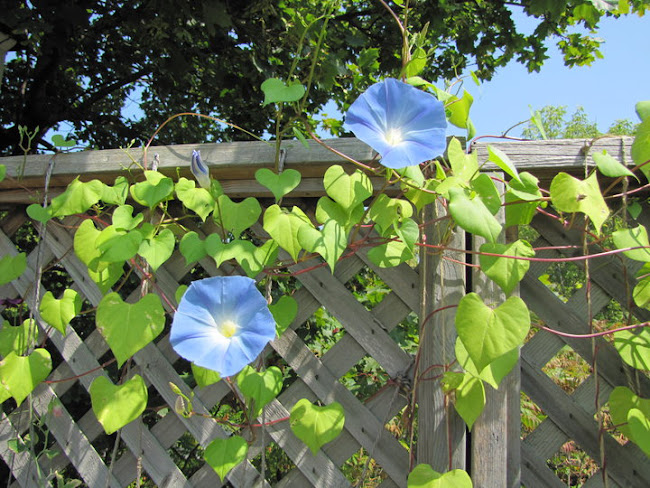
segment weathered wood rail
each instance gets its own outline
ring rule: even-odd
[[[313,456],[283,422],[270,427],[252,444],[249,459],[226,478],[233,487],[271,486],[253,461],[270,442],[278,446],[294,465],[275,486],[350,486],[355,483],[340,468],[360,449],[365,449],[382,469],[380,487],[404,487],[412,461],[427,463],[440,472],[454,466],[470,471],[476,487],[566,487],[547,464],[570,440],[599,465],[600,453],[595,396],[598,390],[601,406],[614,386],[627,384],[631,373],[608,343],[599,339],[598,376],[592,375],[569,395],[541,369],[567,345],[591,364],[592,344],[539,331],[522,349],[520,368],[513,372],[498,391],[488,389],[488,408],[469,436],[453,409],[446,407],[437,381],[422,381],[417,386],[419,406],[417,453],[409,453],[385,427],[408,405],[403,393],[413,381],[413,359],[388,334],[412,313],[422,321],[436,309],[455,302],[470,290],[499,300],[500,291],[462,265],[423,252],[417,269],[404,265],[388,269],[376,268],[362,251],[340,262],[333,275],[323,268],[295,275],[301,285],[294,295],[299,305],[298,315],[288,330],[269,347],[293,370],[297,379],[266,408],[266,421],[284,417],[300,397],[343,404],[347,421],[342,435]],[[37,459],[41,473],[68,468],[90,486],[126,487],[142,473],[158,486],[214,487],[223,483],[206,463],[190,474],[183,471],[172,459],[171,450],[188,432],[203,448],[216,437],[229,435],[220,426],[201,417],[184,418],[173,413],[174,397],[167,384],[185,385],[180,377],[184,367],[165,337],[135,355],[135,369],[172,409],[150,426],[138,419],[122,430],[123,448],[111,471],[106,464],[105,437],[90,408],[74,419],[66,409],[66,393],[74,391],[83,396],[100,371],[80,377],[77,381],[41,385],[34,394],[33,413],[44,419],[54,439],[57,457]],[[130,172],[137,177],[144,162],[142,149],[132,149],[2,158],[9,177],[0,183],[0,255],[16,254],[16,234],[21,227],[34,225],[24,212],[27,204],[42,201],[46,173],[50,172],[48,196],[56,196],[76,177],[112,182],[116,176]],[[204,144],[149,148],[148,161],[157,153],[161,173],[188,176],[191,152],[197,148],[230,197],[272,196],[253,179],[256,168],[274,166],[275,149],[264,142]],[[560,170],[579,175],[594,164],[588,152],[606,150],[615,157],[628,162],[631,138],[614,137],[594,141],[494,142],[520,169],[533,173],[545,183]],[[55,263],[71,277],[77,289],[94,306],[102,296],[71,249],[76,219],[67,218],[63,226],[53,225],[29,255],[26,275],[0,288],[0,297],[24,297],[32,310],[38,309],[30,299],[38,259],[44,266]],[[547,263],[535,263],[521,286],[521,295],[535,314],[553,328],[578,333],[587,331],[585,292],[580,290],[566,303],[536,278],[546,272]],[[293,140],[282,145],[287,150],[285,167],[300,170],[304,179],[290,196],[307,200],[323,195],[321,175],[332,163],[353,167],[339,155],[311,141],[308,148]],[[49,379],[69,378],[98,367],[108,347],[96,330],[84,339],[71,327],[65,337],[54,331],[49,338],[63,360]],[[621,445],[606,432],[604,440],[609,486],[640,487],[650,486],[650,462],[634,444]],[[27,452],[13,453],[8,442],[25,434],[29,417],[25,408],[5,412],[0,420],[0,457],[13,476],[11,486],[36,486],[36,463]],[[592,314],[614,300],[627,304],[626,281],[632,283],[635,265],[613,258],[599,263],[592,273]],[[453,355],[453,308],[436,314],[426,324],[420,369],[448,362]],[[366,356],[372,356],[392,382],[375,396],[363,402],[339,380]],[[347,333],[323,355],[317,355],[299,333],[307,321],[322,306],[340,322]],[[358,302],[346,284],[361,271],[370,269],[391,291],[370,311]],[[178,252],[156,272],[157,285],[170,297],[190,270]],[[574,243],[578,235],[540,216],[532,224],[540,235],[536,247]],[[520,388],[545,412],[546,420],[521,440]],[[336,150],[364,163],[373,162],[374,152],[354,138],[326,141]],[[230,390],[220,383],[195,391],[197,410],[206,412],[226,398]],[[477,249],[481,242],[456,233],[453,244],[455,248]],[[47,416],[47,406],[54,398],[62,401],[63,412],[60,417]],[[210,275],[222,273],[208,257],[198,264]],[[637,376],[641,395],[650,398],[650,384],[645,376]],[[473,144],[481,163],[487,160],[486,142]],[[596,473],[585,486],[603,486],[603,479]],[[430,242],[436,242],[436,226],[424,229]],[[464,253],[445,251],[445,256],[464,262]],[[633,309],[639,320],[649,320],[650,311]],[[212,228],[207,224],[196,231],[204,237]],[[432,218],[437,210],[433,205],[424,211]],[[541,257],[554,257],[557,252],[543,251]],[[498,169],[487,163],[485,171]],[[49,328],[40,323],[43,335]]]

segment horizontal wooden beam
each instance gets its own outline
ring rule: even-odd
[[[7,169],[7,177],[0,184],[0,203],[31,203],[36,197],[34,192],[43,189],[48,168],[53,163],[49,187],[53,196],[59,192],[78,176],[85,181],[95,178],[111,184],[117,176],[131,173],[138,180],[145,161],[143,148],[131,148],[64,153],[6,157],[0,159]],[[261,167],[274,168],[275,146],[265,142],[232,142],[234,143],[192,144],[149,147],[147,161],[149,167],[156,153],[160,161],[158,170],[166,175],[191,177],[190,166],[192,150],[200,150],[204,162],[209,166],[212,176],[220,181],[228,192],[234,196],[264,195],[268,192],[254,181],[254,172]],[[616,136],[593,141],[585,139],[542,141],[502,141],[474,143],[471,149],[478,152],[479,164],[488,161],[487,145],[493,145],[506,153],[520,171],[529,171],[545,182],[560,171],[578,174],[584,173],[585,165],[591,167],[595,164],[589,154],[595,151],[606,151],[618,160],[631,162],[630,149],[633,138]],[[370,163],[377,154],[364,143],[355,138],[340,138],[325,141],[334,151],[325,148],[314,141],[308,141],[307,147],[297,141],[285,141],[282,146],[286,151],[285,167],[299,170],[303,177],[303,184],[295,190],[295,197],[322,196],[322,185],[316,181],[333,163],[352,167],[337,151],[363,163]],[[482,169],[489,170],[497,169],[493,164],[486,164]]]

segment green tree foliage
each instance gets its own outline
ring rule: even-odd
[[[538,111],[539,119],[547,139],[593,138],[602,135],[595,121],[590,120],[583,107],[578,106],[576,110],[567,120],[567,106],[561,106],[547,105]],[[628,119],[619,119],[612,123],[606,133],[613,135],[622,135],[633,136],[636,130],[637,125]],[[529,139],[542,139],[543,137],[539,129],[532,120],[522,132],[522,136]]]
[[[311,114],[333,99],[342,110],[376,78],[388,74],[395,76],[400,72],[401,36],[387,9],[374,0],[251,0],[244,2],[220,0],[183,1],[106,0],[57,2],[53,0],[37,0],[30,2],[10,2],[3,9],[0,31],[3,53],[9,49],[0,94],[0,155],[22,153],[18,127],[40,131],[31,150],[51,148],[41,135],[60,126],[72,137],[96,148],[116,147],[147,139],[161,122],[176,112],[193,111],[220,117],[260,135],[271,130],[272,106],[261,107],[263,95],[258,86],[266,79],[276,77],[304,82],[310,77],[314,52],[320,52],[310,89],[299,107]],[[572,33],[575,24],[596,30],[602,16],[644,12],[650,1],[557,0],[475,1],[411,1],[407,27],[419,37],[417,45],[428,57],[422,76],[428,79],[452,78],[471,67],[480,79],[490,79],[496,69],[515,59],[532,71],[539,70],[547,56],[546,39],[557,38],[568,66],[588,64],[599,56],[600,40],[591,34]],[[182,118],[158,135],[159,144],[240,139],[248,136],[203,118]],[[521,11],[539,21],[534,33],[527,35],[519,31],[513,20],[514,11]],[[129,109],[138,103],[142,117],[129,117]],[[405,1],[387,2],[399,13]]]

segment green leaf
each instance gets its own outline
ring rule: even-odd
[[[15,255],[15,256],[6,255],[0,259],[0,285],[3,285],[12,281],[19,277],[25,271],[27,264],[26,255],[24,252]]]
[[[509,158],[505,153],[496,147],[489,145],[487,145],[489,157],[489,161],[495,164],[506,173],[512,177],[512,178],[521,183],[519,175],[515,165]]]
[[[6,175],[6,167],[4,164],[0,164],[0,182],[1,182],[5,179]]]
[[[146,180],[135,184],[130,187],[130,191],[131,195],[136,202],[151,209],[160,203],[169,199],[173,193],[174,187],[173,180],[156,171],[149,170],[144,172]]]
[[[0,355],[6,357],[12,352],[19,356],[23,355],[27,350],[35,344],[38,336],[37,326],[34,319],[25,319],[20,326],[11,326],[8,321],[2,320],[2,329],[0,329]]]
[[[176,184],[175,189],[177,197],[184,205],[187,208],[195,213],[204,221],[207,217],[215,208],[215,200],[209,191],[203,188],[196,188],[196,182],[183,177],[182,176]]]
[[[519,358],[519,350],[516,348],[495,359],[479,372],[474,364],[461,340],[457,338],[455,345],[455,355],[459,365],[468,373],[490,384],[493,388],[497,389],[503,379],[515,366]]]
[[[319,223],[324,223],[330,220],[335,220],[348,231],[355,225],[360,222],[364,214],[364,205],[360,204],[348,211],[345,210],[342,206],[335,202],[327,196],[323,196],[318,200],[316,210],[316,218]]]
[[[523,278],[530,266],[530,262],[526,260],[514,259],[517,257],[532,257],[536,254],[531,246],[527,241],[519,240],[509,244],[489,243],[482,244],[479,250],[482,253],[499,254],[505,256],[513,256],[513,258],[505,257],[488,256],[483,254],[479,254],[479,260],[482,271],[491,279],[500,286],[506,295],[509,295]]]
[[[246,366],[237,376],[237,383],[246,400],[247,407],[252,405],[252,417],[256,418],[260,416],[263,408],[280,393],[283,383],[283,375],[279,368],[272,366],[262,372],[258,372],[250,366]]]
[[[315,406],[305,398],[297,402],[291,410],[290,417],[290,426],[294,434],[309,447],[314,456],[323,445],[335,439],[340,433],[344,427],[345,417],[343,408],[339,403],[335,402],[325,406]]]
[[[302,248],[298,240],[298,232],[301,227],[305,225],[311,225],[309,220],[302,210],[294,206],[290,212],[286,212],[285,210],[274,204],[265,211],[263,219],[263,228],[273,239],[277,244],[290,254],[294,261],[298,260],[298,255]]]
[[[405,67],[405,76],[408,78],[416,76],[423,71],[427,64],[427,54],[425,50],[421,48],[416,48],[413,52],[409,61]]]
[[[74,147],[77,143],[77,141],[71,140],[66,140],[62,135],[58,134],[54,134],[51,138],[52,142],[53,145],[57,147]]]
[[[501,197],[492,178],[486,174],[479,174],[471,181],[470,185],[472,190],[475,191],[492,215],[496,215],[501,208]]]
[[[150,239],[146,239],[142,241],[137,252],[147,261],[154,273],[166,260],[170,258],[174,250],[175,240],[173,232],[169,229],[164,229],[157,235]]]
[[[613,232],[612,236],[614,244],[617,249],[640,247],[643,248],[626,251],[622,253],[631,259],[644,262],[650,262],[650,245],[646,228],[642,225],[640,225],[632,229],[623,229]]]
[[[420,189],[414,188],[404,183],[401,186],[405,193],[407,199],[412,202],[418,212],[425,206],[435,201],[439,195],[435,192],[440,182],[433,179],[429,179],[424,182]]]
[[[12,352],[6,355],[0,363],[0,402],[4,402],[8,397],[13,397],[19,407],[23,401],[42,381],[46,379],[52,369],[52,363],[50,353],[45,349],[37,348],[28,356],[20,356]]]
[[[121,263],[134,257],[137,253],[143,240],[143,234],[137,230],[128,232],[118,230],[112,225],[102,230],[95,240],[94,244],[100,253],[97,259],[107,263]]]
[[[638,181],[639,181],[638,177],[619,161],[608,154],[606,150],[601,153],[593,153],[592,157],[598,168],[601,173],[606,176],[613,177],[629,176],[633,177]]]
[[[187,265],[189,265],[204,258],[207,254],[205,247],[205,241],[201,239],[197,233],[193,231],[191,231],[184,234],[179,243],[179,250],[184,257]],[[217,239],[222,240],[217,234],[213,234]]]
[[[301,174],[297,171],[293,169],[287,169],[279,174],[277,174],[267,168],[261,168],[255,172],[255,177],[259,184],[270,190],[277,201],[297,187],[301,180]]]
[[[459,140],[454,136],[449,143],[447,153],[448,159],[452,170],[452,174],[463,181],[467,183],[477,175],[479,170],[477,152],[466,154]]]
[[[635,287],[633,291],[633,298],[636,305],[643,308],[647,308],[650,304],[650,277],[646,277],[639,281]],[[646,264],[642,269],[648,271]]]
[[[528,225],[532,220],[536,212],[538,206],[545,206],[545,203],[538,201],[542,196],[541,192],[538,185],[538,179],[534,176],[527,172],[520,173],[520,181],[511,180],[508,184],[505,196],[506,226],[509,227],[515,225]]]
[[[601,226],[609,216],[609,210],[602,196],[595,172],[585,180],[579,180],[566,173],[560,173],[553,178],[550,188],[550,194],[553,205],[560,211],[572,213],[577,212],[581,212],[585,214],[590,218],[596,229],[596,233],[600,233]]]
[[[347,175],[340,165],[332,165],[326,172],[323,178],[323,183],[327,194],[347,212],[349,213],[358,205],[362,203],[373,194],[373,187],[371,182],[367,175],[357,169],[352,175]]]
[[[380,234],[382,234],[391,228],[395,224],[399,225],[403,218],[410,218],[413,213],[412,205],[403,199],[391,198],[384,194],[380,194],[376,199],[370,208],[368,214],[369,218],[374,221]]]
[[[119,230],[129,231],[134,229],[141,224],[144,218],[143,214],[139,213],[133,218],[133,207],[130,205],[123,205],[116,208],[113,212],[112,223],[115,228]]]
[[[301,143],[303,147],[309,150],[310,148],[309,144],[305,136],[299,129],[294,126],[293,128],[292,126],[292,131],[294,135]]]
[[[47,323],[56,329],[62,334],[65,335],[67,327],[71,320],[80,313],[83,300],[81,296],[74,289],[65,289],[62,299],[56,299],[51,291],[46,292],[41,301],[39,308],[40,315]]]
[[[214,470],[223,482],[228,473],[236,466],[245,460],[248,452],[248,445],[245,439],[236,435],[223,439],[215,439],[208,445],[204,452],[203,456],[206,461]]]
[[[642,165],[640,168],[643,174],[649,179],[650,173],[650,163],[644,164],[650,160],[650,117],[645,117],[637,127],[636,134],[631,149],[631,155],[635,165]]]
[[[530,317],[528,309],[523,301],[518,297],[512,296],[495,309],[484,304],[480,296],[475,293],[469,293],[460,300],[456,314],[455,323],[458,336],[463,343],[470,357],[480,372],[497,358],[522,345],[530,326]]]
[[[218,372],[205,368],[198,366],[191,362],[191,367],[192,373],[197,384],[201,388],[205,388],[205,387],[218,382],[222,378]]]
[[[455,373],[462,375],[462,380],[459,385],[455,388],[455,396],[454,407],[458,413],[467,425],[470,432],[473,425],[484,409],[486,400],[485,395],[485,389],[481,380],[470,374]]]
[[[134,354],[156,338],[164,330],[165,320],[165,313],[159,297],[153,294],[147,294],[135,304],[124,303],[118,293],[110,293],[103,298],[97,307],[96,318],[97,327],[111,349],[118,362],[118,368]]]
[[[227,231],[232,233],[235,238],[239,237],[242,232],[255,224],[258,220],[262,210],[257,199],[252,197],[247,198],[241,202],[237,203],[234,202],[225,194],[218,197],[213,217],[215,222],[220,225]]]
[[[308,225],[304,225],[298,229],[298,243],[309,252],[319,253],[328,264],[332,273],[338,260],[347,247],[348,236],[344,229],[339,223],[334,220],[330,220],[324,225],[320,231]]]
[[[642,207],[639,203],[638,201],[632,201],[626,207],[627,211],[632,218],[636,220],[641,213],[642,211]]]
[[[620,331],[613,334],[614,342],[615,347],[625,362],[635,368],[646,371],[650,371],[650,330],[644,327],[636,335],[632,331],[626,330]]]
[[[120,176],[115,179],[114,185],[112,187],[104,184],[101,199],[104,203],[111,205],[124,205],[129,193],[129,183],[125,176]]]
[[[650,101],[641,101],[636,104],[635,109],[636,112],[638,116],[642,121],[647,119],[650,118]]]
[[[483,237],[491,242],[495,242],[498,238],[502,230],[502,227],[480,198],[475,197],[471,198],[466,190],[458,188],[449,188],[450,199],[449,206],[449,212],[456,222],[461,227],[466,231]]]
[[[628,387],[618,386],[611,393],[609,399],[610,413],[612,418],[612,422],[622,434],[633,440],[633,434],[631,429],[627,422],[629,413],[631,409],[637,409],[641,411],[645,417],[650,418],[650,399],[646,399],[636,396]]]
[[[186,291],[187,291],[188,287],[187,285],[179,285],[176,290],[174,296],[175,300],[177,304],[180,303],[182,297]]]
[[[408,476],[407,488],[472,488],[472,482],[470,477],[465,471],[458,469],[452,470],[446,473],[441,474],[433,470],[429,464],[418,464]]]
[[[73,244],[74,250],[77,256],[88,268],[96,271],[101,268],[99,260],[101,253],[95,244],[97,239],[101,232],[95,226],[92,219],[86,219],[80,224],[75,233]]]
[[[629,428],[632,435],[631,440],[637,444],[644,452],[650,458],[650,418],[644,414],[644,412],[635,408],[629,410],[627,418]]]
[[[406,219],[400,228],[395,227],[397,235],[400,240],[392,240],[386,243],[371,248],[368,252],[368,258],[376,265],[384,268],[396,266],[415,257],[414,250],[414,245],[419,236],[419,228],[416,222],[411,219]]]
[[[285,84],[282,80],[275,78],[271,78],[266,80],[262,83],[261,88],[265,96],[263,106],[273,103],[286,102],[294,102],[300,100],[305,93],[305,87],[301,84],[296,82],[296,83]]]
[[[108,436],[136,419],[145,410],[148,399],[148,394],[145,382],[139,375],[135,376],[121,385],[114,385],[106,376],[99,376],[93,381],[89,389],[93,411]]]
[[[451,102],[447,104],[445,108],[449,122],[458,127],[464,129],[468,127],[470,109],[473,103],[473,97],[465,89],[462,97],[460,99],[454,96]]]
[[[298,309],[297,301],[291,296],[287,295],[283,295],[277,302],[268,307],[276,322],[277,335],[281,336],[284,331],[289,327],[297,315]]]
[[[31,204],[26,208],[26,212],[30,218],[38,222],[45,223],[52,218],[51,211],[49,207],[45,208],[38,204]]]
[[[68,186],[62,194],[52,199],[49,209],[52,217],[60,217],[77,214],[84,213],[99,201],[103,193],[104,184],[98,180],[94,180],[84,183],[75,178]]]

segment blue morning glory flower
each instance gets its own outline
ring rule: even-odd
[[[351,105],[345,117],[345,127],[380,154],[382,165],[395,169],[419,164],[437,157],[444,153],[446,146],[446,129],[447,125],[443,103],[439,101],[432,95],[395,79],[389,78],[371,86]]]
[[[211,182],[208,168],[202,161],[200,154],[201,151],[193,150],[192,154],[191,165],[191,171],[201,187],[209,190],[211,186]]]
[[[217,372],[223,377],[234,375],[240,371],[260,354],[268,342],[275,338],[275,321],[268,307],[267,301],[257,289],[254,280],[243,276],[228,276],[207,278],[193,282],[183,296],[173,319],[170,336],[170,341],[175,351],[182,357],[197,365]]]

